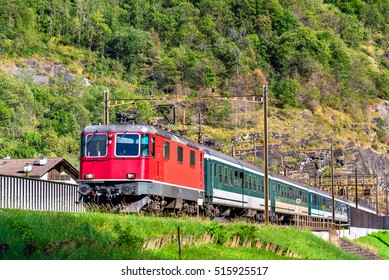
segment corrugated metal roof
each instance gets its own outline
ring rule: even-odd
[[[29,177],[36,178],[41,178],[45,174],[54,168],[59,164],[61,164],[67,168],[74,176],[76,178],[78,178],[79,174],[78,170],[69,163],[66,159],[62,158],[47,158],[47,163],[43,165],[40,165],[40,158],[24,158],[22,159],[0,159],[0,174],[3,175],[25,177],[24,167],[28,162],[31,166],[31,170],[29,173]]]

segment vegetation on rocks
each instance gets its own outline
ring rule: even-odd
[[[292,0],[248,0],[242,1],[220,0],[171,1],[159,0],[92,0],[80,1],[15,0],[0,2],[0,158],[8,154],[12,157],[65,156],[73,163],[77,162],[79,132],[84,125],[103,122],[103,91],[108,88],[112,98],[147,98],[152,96],[166,103],[174,103],[181,110],[192,98],[214,94],[222,96],[260,94],[263,83],[270,83],[271,106],[283,111],[283,116],[275,115],[273,121],[283,119],[289,111],[307,109],[320,116],[316,120],[326,122],[325,117],[334,110],[344,111],[351,119],[347,122],[364,123],[368,105],[380,98],[388,99],[389,66],[388,53],[389,5],[387,1],[377,0],[368,1],[356,0],[341,1],[331,0],[300,1]],[[220,142],[225,143],[232,130],[256,128],[260,125],[254,112],[260,107],[215,100],[205,100],[201,106],[204,124],[216,129],[231,130],[230,133],[222,133]],[[152,103],[138,102],[135,109],[141,111],[143,120],[148,121],[157,115]],[[386,143],[385,124],[378,119],[373,125],[377,132],[379,143]],[[347,123],[336,121],[328,137],[333,137],[338,128],[347,128]],[[188,124],[196,124],[196,108],[188,111]],[[114,109],[124,110],[129,106]],[[189,130],[188,137],[194,137]]]

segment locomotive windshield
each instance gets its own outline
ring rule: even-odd
[[[107,152],[107,134],[91,134],[86,136],[86,156],[89,157],[102,157],[106,156]]]
[[[123,133],[125,134],[117,134],[116,137],[116,143],[115,152],[116,156],[138,156],[140,155],[145,156],[149,156],[149,136],[147,135],[131,134]]]

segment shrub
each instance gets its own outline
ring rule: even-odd
[[[226,230],[224,226],[214,221],[212,221],[206,228],[206,232],[212,236],[218,239],[218,243],[222,244],[226,242],[228,239],[228,235]]]

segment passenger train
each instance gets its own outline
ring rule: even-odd
[[[79,190],[83,203],[91,203],[100,205],[107,204],[114,206],[118,211],[135,212],[146,210],[161,212],[166,211],[192,213],[199,211],[205,215],[213,217],[221,216],[228,218],[239,216],[249,217],[259,222],[264,220],[264,170],[259,167],[227,155],[208,147],[178,136],[160,128],[133,120],[128,122],[109,125],[94,125],[85,127],[81,134],[81,145]],[[270,172],[268,177],[269,211],[273,220],[287,222],[297,214],[332,220],[332,198],[329,194],[278,174]],[[335,198],[335,220],[339,223],[349,223],[349,209],[354,205],[349,201]]]

